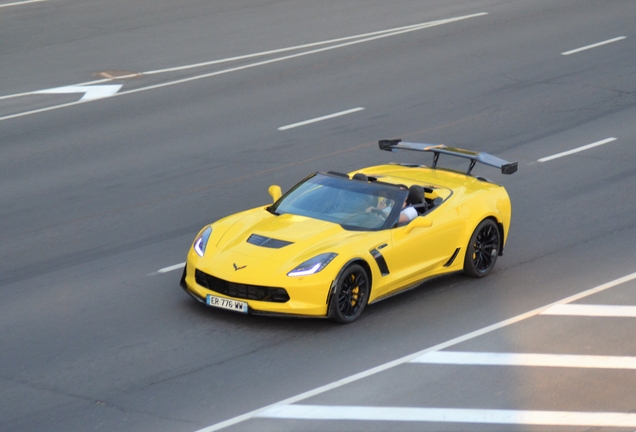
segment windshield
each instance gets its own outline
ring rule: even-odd
[[[320,174],[316,174],[295,186],[269,209],[272,213],[281,214],[294,214],[336,223],[349,230],[377,230],[389,227],[397,218],[408,191],[395,186],[348,179],[343,177]],[[397,207],[394,203],[401,203]]]

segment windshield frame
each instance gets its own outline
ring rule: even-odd
[[[294,186],[272,205],[266,208],[269,212],[276,215],[285,214],[293,214],[310,218],[338,224],[344,229],[350,231],[378,231],[387,229],[394,226],[402,208],[402,204],[408,195],[408,190],[395,184],[374,181],[368,182],[351,179],[347,176],[329,173],[317,172],[308,176]],[[359,193],[368,195],[374,197],[388,196],[394,202],[393,206],[386,219],[383,223],[375,227],[367,227],[351,224],[346,224],[328,217],[326,213],[314,213],[307,211],[283,211],[282,213],[280,208],[290,196],[293,196],[296,191],[308,182],[311,182],[317,185],[339,186],[339,190]]]

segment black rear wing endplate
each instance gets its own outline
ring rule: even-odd
[[[395,139],[391,140],[379,140],[379,149],[387,151],[407,150],[425,152],[433,152],[434,158],[432,168],[436,168],[440,153],[441,154],[449,155],[469,159],[471,162],[466,174],[470,174],[473,168],[477,162],[501,169],[501,173],[508,175],[515,173],[518,167],[518,162],[509,162],[485,152],[476,152],[447,146],[442,144],[438,145],[419,143],[404,142],[400,139]]]

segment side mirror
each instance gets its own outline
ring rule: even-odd
[[[433,223],[431,219],[426,217],[422,217],[420,216],[411,221],[408,225],[405,226],[405,232],[406,234],[410,233],[413,229],[418,228],[428,228],[432,227]]]
[[[274,203],[280,199],[282,195],[282,191],[280,187],[277,185],[272,185],[268,188],[268,192],[272,198]]]

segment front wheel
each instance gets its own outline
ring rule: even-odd
[[[479,278],[488,275],[492,270],[499,254],[500,243],[500,232],[496,223],[491,219],[484,219],[477,227],[473,233],[467,247],[464,265],[464,273],[469,276]]]
[[[356,320],[360,316],[368,301],[370,290],[369,278],[364,268],[356,264],[352,264],[343,271],[337,281],[335,291],[332,293],[328,310],[328,317],[333,321],[340,323],[350,323]]]

